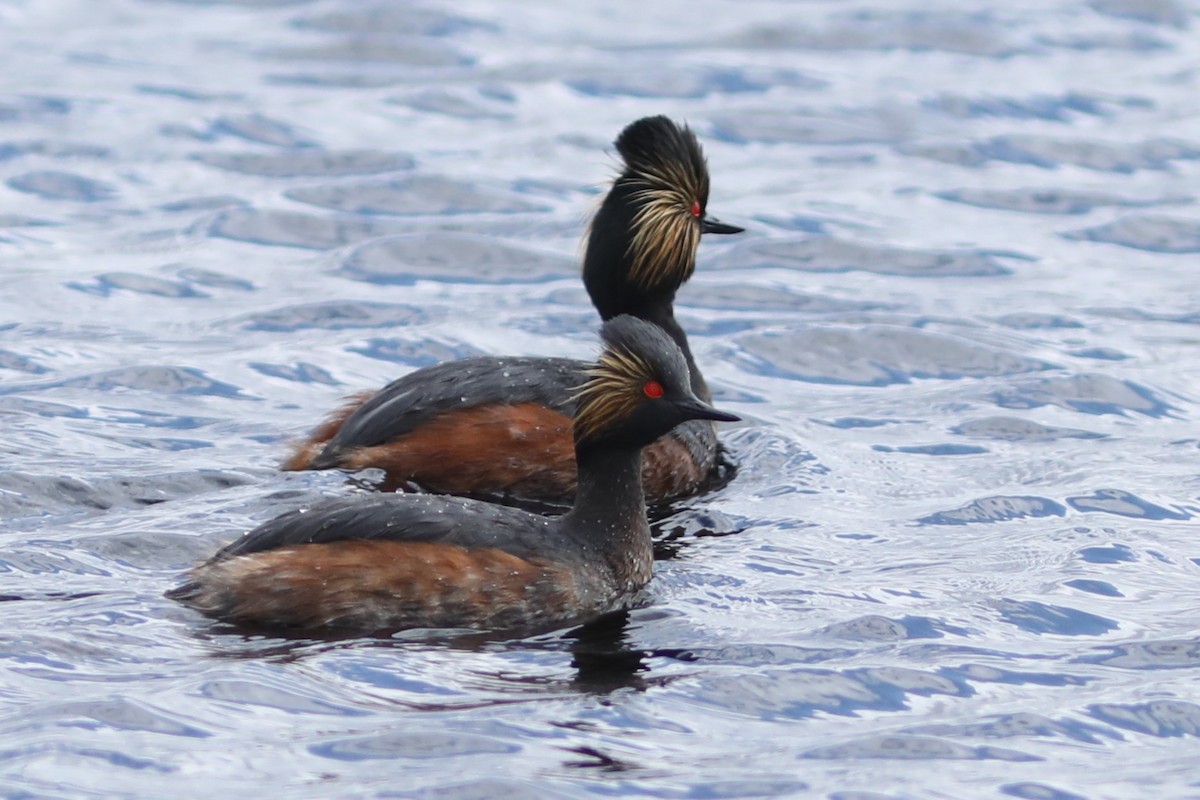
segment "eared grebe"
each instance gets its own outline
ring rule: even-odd
[[[256,627],[326,630],[382,631],[409,628],[550,629],[630,606],[652,575],[652,546],[640,471],[640,449],[687,420],[737,420],[698,399],[691,389],[687,364],[678,348],[660,328],[626,315],[603,325],[604,350],[578,389],[573,431],[579,478],[574,506],[558,519],[471,499],[389,494],[358,495],[282,515],[246,534],[191,573],[189,582],[167,594],[210,616]]]
[[[567,505],[575,492],[575,461],[571,442],[572,388],[581,384],[585,362],[556,358],[478,357],[420,369],[397,380],[371,396],[357,398],[317,428],[283,465],[284,470],[384,468],[390,487],[412,482],[431,492]],[[707,402],[712,396],[692,357],[686,336],[673,315],[675,291],[692,276],[701,233],[736,233],[743,229],[716,221],[705,214],[710,184],[705,158],[693,132],[662,116],[642,118],[626,127],[614,143],[625,165],[597,212],[588,235],[583,271],[585,286],[603,320],[625,313],[653,322],[671,336],[689,364],[693,393]],[[712,422],[698,420],[682,426],[647,449],[644,458],[645,491],[652,503],[695,492],[714,467],[718,443]]]

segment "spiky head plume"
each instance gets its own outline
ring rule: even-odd
[[[597,362],[587,370],[587,379],[575,396],[577,407],[574,419],[574,434],[576,443],[592,442],[607,437],[616,437],[622,427],[632,427],[632,420],[647,403],[670,403],[672,397],[683,395],[691,397],[688,368],[677,345],[657,326],[623,314],[609,321],[600,330],[604,348]],[[650,433],[647,443],[668,430],[669,426]],[[652,383],[658,386],[658,395],[648,388]],[[638,435],[631,430],[629,439]]]
[[[589,231],[585,278],[589,269],[613,271],[613,257],[625,264],[625,273],[618,282],[643,292],[664,291],[673,292],[693,274],[709,192],[709,176],[703,152],[693,132],[662,115],[637,120],[626,127],[614,142],[624,166],[594,218]],[[608,248],[620,247],[614,254]]]
[[[701,234],[700,225],[709,194],[709,176],[703,152],[693,132],[686,126],[680,127],[664,115],[636,121],[627,127],[614,143],[625,162],[626,170],[618,180],[634,189],[632,198],[638,207],[634,219],[634,234],[629,246],[632,259],[630,280],[645,287],[661,281],[679,286],[692,275]]]

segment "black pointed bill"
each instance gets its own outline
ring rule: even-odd
[[[731,422],[742,420],[739,416],[717,409],[697,399],[677,403],[678,407],[688,419],[702,419]]]
[[[702,233],[717,234],[736,234],[744,231],[744,228],[738,226],[725,223],[708,216],[704,216],[701,221],[701,229]]]

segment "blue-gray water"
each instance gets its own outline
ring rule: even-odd
[[[439,3],[0,0],[0,596],[0,791],[6,797],[489,797],[1141,798],[1200,797],[1199,357],[1200,7],[1184,0],[759,2]],[[713,176],[711,213],[749,228],[741,237],[707,238],[679,312],[719,402],[747,419],[723,432],[741,472],[721,491],[683,503],[662,523],[653,604],[607,630],[524,639],[290,641],[225,633],[161,597],[182,570],[253,524],[318,497],[356,491],[339,473],[279,474],[288,443],[348,395],[425,364],[475,353],[593,354],[596,320],[576,277],[582,224],[614,166],[609,143],[626,122],[655,112],[690,121],[705,144]]]

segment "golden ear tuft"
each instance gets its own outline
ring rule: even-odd
[[[601,355],[596,364],[587,370],[587,379],[574,396],[577,408],[574,420],[575,442],[588,441],[631,416],[645,399],[644,385],[655,380],[652,367],[642,357],[623,348],[608,347]]]
[[[686,197],[672,190],[656,190],[644,189],[634,195],[640,204],[633,221],[634,232],[628,251],[632,261],[629,273],[630,281],[643,288],[651,289],[657,286],[676,288],[688,280],[694,271],[696,253],[700,244],[701,231],[696,218],[692,216]]]
[[[642,288],[650,289],[659,286],[676,288],[689,279],[693,271],[701,233],[699,224],[709,192],[709,179],[706,162],[694,134],[686,127],[681,128],[665,118],[651,118],[655,125],[642,124],[647,130],[638,132],[645,139],[637,149],[627,143],[625,150],[627,170],[620,180],[635,190],[630,197],[638,206],[633,222],[634,233],[629,246],[631,260],[630,279]]]

